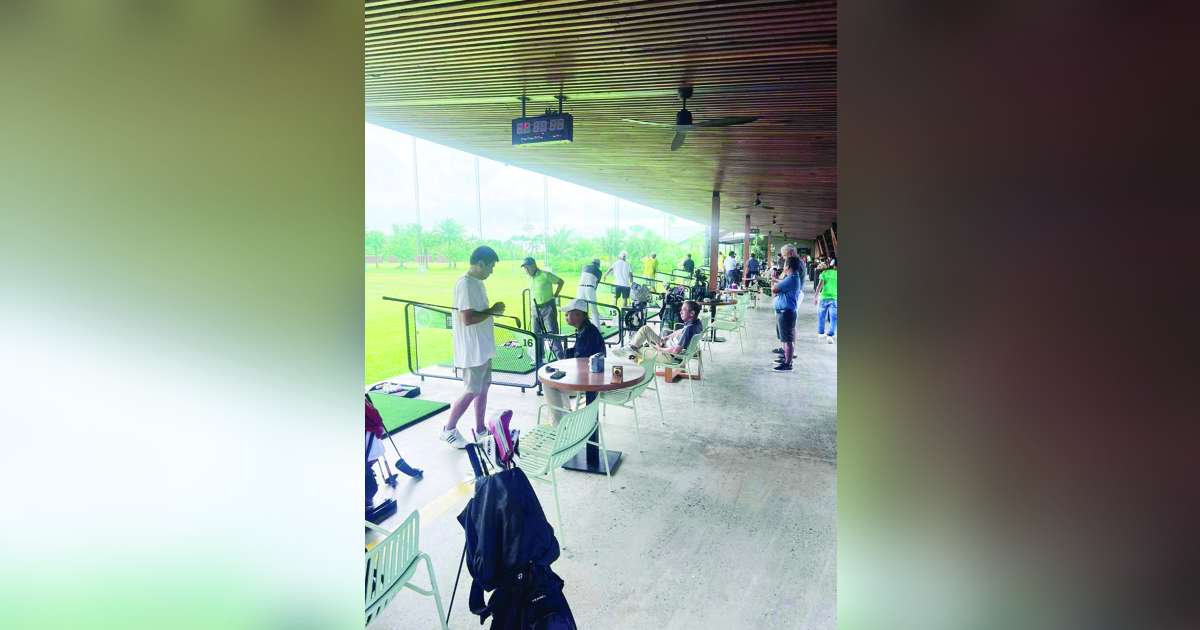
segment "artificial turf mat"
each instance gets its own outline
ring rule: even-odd
[[[396,432],[410,425],[435,415],[448,408],[449,404],[444,402],[407,398],[399,396],[374,392],[370,394],[371,401],[380,413],[385,427],[389,434]]]
[[[492,367],[493,371],[506,373],[525,374],[531,373],[536,369],[525,348],[499,345],[496,349],[496,354],[492,360]]]

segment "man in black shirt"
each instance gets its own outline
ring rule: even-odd
[[[688,275],[692,275],[695,267],[695,263],[691,256],[689,252],[681,264],[683,269]]]
[[[568,304],[565,308],[567,322],[576,329],[575,340],[573,346],[564,350],[563,358],[587,358],[595,354],[605,352],[605,345],[599,329],[589,320],[587,301],[577,299]],[[545,387],[543,391],[551,410],[555,425],[560,420],[564,409],[570,409],[570,398],[567,394],[556,389]],[[590,392],[586,396],[586,402],[591,403],[596,397],[596,393]]]

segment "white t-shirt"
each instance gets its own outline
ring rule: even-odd
[[[454,314],[452,325],[453,335],[453,360],[455,367],[464,368],[481,366],[496,354],[495,348],[493,318],[489,317],[483,321],[472,325],[465,325],[463,310],[485,311],[490,308],[484,282],[465,273],[455,284],[453,306],[459,311]]]
[[[611,270],[614,276],[614,284],[618,286],[631,286],[632,282],[632,271],[630,266],[626,260],[618,259],[614,262]]]
[[[724,263],[725,271],[732,271],[736,269],[737,265],[737,259],[732,256],[726,258]]]

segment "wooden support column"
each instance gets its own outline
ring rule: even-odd
[[[832,239],[832,243],[834,251],[834,255],[836,258],[836,253],[838,246],[836,235],[835,231],[832,225],[829,229],[830,238]]]
[[[749,249],[751,222],[751,215],[746,213],[744,224],[743,254],[742,258],[743,270],[743,275],[741,279],[741,284],[744,288],[745,282],[746,268],[746,264],[749,259]]]
[[[718,262],[720,207],[720,195],[718,191],[713,191],[712,196],[711,214],[710,223],[709,266],[708,291],[715,292],[717,288],[717,274],[721,272],[718,268]]]

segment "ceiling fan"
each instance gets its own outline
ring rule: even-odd
[[[690,86],[678,88],[679,95],[683,102],[683,108],[676,113],[676,120],[675,124],[660,123],[626,118],[621,120],[626,122],[659,127],[672,127],[676,130],[671,145],[671,151],[678,150],[686,138],[687,132],[745,124],[758,120],[758,116],[740,116],[720,118],[698,122],[693,121],[692,113],[686,109],[686,100],[692,96],[694,89]]]
[[[754,204],[738,206],[733,209],[737,210],[749,208],[754,209],[775,210],[775,207],[763,204],[761,197],[761,193],[756,193]]]

